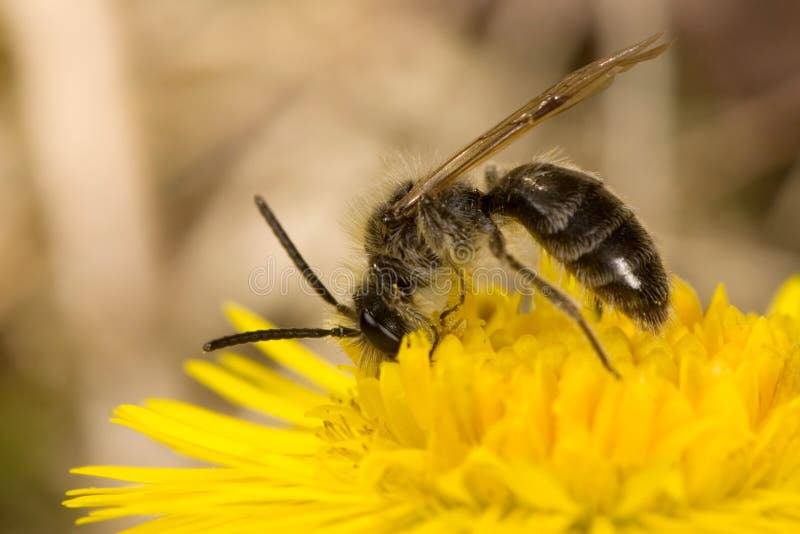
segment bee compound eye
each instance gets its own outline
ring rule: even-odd
[[[370,311],[365,309],[361,312],[360,319],[360,329],[370,343],[382,352],[393,356],[398,353],[400,346],[400,337],[387,326],[375,317]]]

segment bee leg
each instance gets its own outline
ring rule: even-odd
[[[491,236],[489,244],[490,249],[495,256],[510,267],[524,276],[526,280],[539,290],[543,295],[578,324],[605,368],[618,379],[622,376],[612,365],[608,356],[591,328],[581,314],[578,308],[568,295],[562,292],[539,276],[536,272],[520,263],[516,258],[507,252],[504,239],[501,233],[497,231]]]
[[[601,320],[603,315],[604,309],[603,303],[596,295],[593,299],[593,309],[595,316],[596,320]]]
[[[484,175],[488,189],[492,189],[498,184],[501,177],[500,176],[497,166],[491,163],[487,164],[484,170]]]
[[[466,285],[463,270],[459,269],[456,272],[459,284],[459,301],[454,305],[446,309],[440,314],[439,321],[441,326],[445,326],[445,319],[451,314],[459,309],[464,303],[466,295]]]
[[[434,328],[432,328],[432,343],[431,348],[428,355],[429,360],[432,364],[434,361],[434,352],[440,341],[440,337],[438,331]]]

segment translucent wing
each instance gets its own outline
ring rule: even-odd
[[[410,207],[424,195],[437,193],[466,172],[536,125],[568,109],[585,99],[607,88],[616,76],[638,63],[651,59],[659,55],[669,46],[662,41],[663,33],[658,33],[636,44],[587,65],[573,72],[519,109],[511,114],[494,127],[453,155],[427,176],[416,183],[410,191],[392,207],[396,210],[404,210]]]

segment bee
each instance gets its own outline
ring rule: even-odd
[[[670,288],[666,271],[653,241],[631,210],[596,177],[569,165],[536,160],[501,173],[493,165],[486,168],[487,189],[483,191],[458,181],[472,169],[532,128],[608,87],[617,75],[662,53],[668,46],[660,33],[578,69],[518,109],[450,157],[417,182],[406,181],[370,214],[364,229],[364,247],[368,260],[366,272],[352,294],[352,304],[340,303],[308,265],[262,197],[255,198],[258,209],[297,268],[317,294],[330,304],[349,326],[260,330],[235,334],[212,340],[203,347],[207,351],[245,343],[293,338],[351,338],[378,354],[381,359],[395,360],[405,334],[423,330],[435,345],[440,335],[436,324],[419,309],[415,296],[445,271],[458,280],[459,301],[439,314],[440,324],[463,304],[466,293],[465,273],[473,256],[458,251],[486,249],[577,323],[607,371],[619,377],[600,341],[572,299],[508,252],[502,229],[511,221],[521,224],[540,246],[594,295],[644,327],[657,331],[669,315]]]

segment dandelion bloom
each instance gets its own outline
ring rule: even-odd
[[[618,381],[604,369],[575,325],[537,296],[531,313],[520,313],[518,296],[480,294],[469,297],[460,313],[464,323],[457,335],[447,335],[429,357],[430,344],[418,334],[407,337],[396,362],[381,364],[379,378],[333,367],[291,340],[259,344],[269,360],[295,373],[295,378],[236,354],[225,354],[214,363],[193,359],[186,367],[189,374],[231,402],[268,416],[261,425],[173,400],[149,400],[142,405],[117,407],[113,420],[211,466],[191,468],[82,467],[74,473],[128,482],[124,487],[72,490],[65,504],[71,508],[94,508],[79,524],[127,516],[156,516],[127,533],[366,532],[699,532],[800,532],[800,276],[784,284],[766,316],[744,314],[729,304],[723,289],[718,289],[705,313],[691,288],[675,279],[672,319],[658,336],[641,330],[619,314],[605,313],[594,325],[623,378]],[[228,316],[240,330],[268,328],[269,324],[242,308],[229,307]]]

